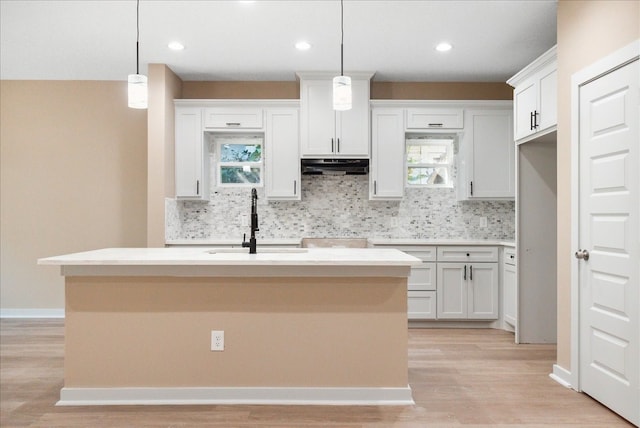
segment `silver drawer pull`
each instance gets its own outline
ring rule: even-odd
[[[443,123],[429,123],[428,126],[431,127],[443,127]]]
[[[239,122],[226,122],[226,126],[239,126],[242,124]]]

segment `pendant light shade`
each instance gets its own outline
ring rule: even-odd
[[[148,93],[147,76],[139,74],[130,74],[128,77],[128,108],[145,109],[148,107]]]
[[[148,107],[148,93],[147,76],[143,75],[139,73],[139,6],[140,0],[137,0],[136,9],[136,74],[132,74],[128,75],[128,108],[145,109]]]
[[[339,111],[350,110],[352,107],[352,93],[351,78],[348,76],[341,75],[333,78],[333,109]]]
[[[341,8],[341,44],[340,48],[341,62],[341,71],[340,75],[333,78],[333,109],[339,111],[350,110],[352,107],[352,91],[351,78],[348,76],[344,76],[343,69],[343,54],[344,50],[343,48],[344,36],[343,13],[343,0],[340,1]]]

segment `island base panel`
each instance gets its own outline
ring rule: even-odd
[[[394,277],[290,278],[117,277],[66,277],[65,359],[65,386],[66,390],[100,388],[180,388],[215,387],[324,388],[407,389],[407,279]],[[225,335],[225,351],[211,352],[211,330],[223,330]]]

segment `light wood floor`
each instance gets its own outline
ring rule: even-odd
[[[626,427],[631,425],[587,396],[562,387],[548,377],[555,359],[555,345],[514,345],[512,334],[496,330],[413,329],[409,335],[409,378],[416,404],[412,406],[335,406],[124,406],[102,407],[55,407],[63,381],[63,341],[64,329],[62,320],[0,320],[0,403],[1,427],[192,427],[402,427]]]

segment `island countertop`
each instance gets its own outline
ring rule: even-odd
[[[286,249],[258,248],[258,254],[248,254],[248,249],[238,249],[197,247],[193,248],[108,248],[39,259],[38,263],[42,265],[60,265],[64,276],[98,275],[127,275],[218,276],[342,276],[379,276],[385,272],[390,276],[408,276],[411,266],[421,264],[419,259],[395,249],[312,248],[306,249],[294,248]]]

